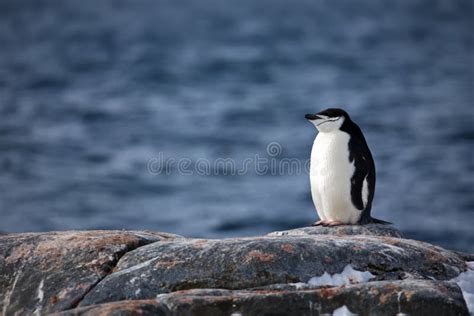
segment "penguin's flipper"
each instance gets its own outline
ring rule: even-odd
[[[351,179],[351,199],[354,206],[362,212],[359,222],[360,224],[371,223],[371,211],[372,203],[375,191],[376,174],[375,165],[371,152],[360,129],[358,129],[358,136],[352,136],[349,142],[349,149],[350,155],[349,159],[354,165],[354,173]]]
[[[351,179],[351,198],[353,205],[364,213],[362,217],[369,218],[370,216],[370,211],[375,189],[375,181],[376,177],[375,170],[375,165],[373,158],[365,140],[361,139],[351,139],[349,144],[350,148],[350,160],[354,165],[354,173]]]

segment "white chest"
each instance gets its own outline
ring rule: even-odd
[[[311,155],[310,175],[311,189],[313,200],[319,216],[322,219],[337,220],[346,223],[356,223],[360,216],[361,212],[354,207],[351,201],[351,180],[355,169],[354,164],[349,161],[349,149],[348,145],[350,138],[349,134],[338,130],[327,133],[319,133],[314,142]]]
[[[310,176],[317,177],[321,180],[325,180],[332,181],[342,180],[340,181],[349,181],[353,174],[354,170],[353,164],[349,162],[349,149],[348,145],[350,138],[349,134],[341,131],[336,131],[328,133],[319,133],[316,138],[312,147]]]

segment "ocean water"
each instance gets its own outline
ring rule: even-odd
[[[377,186],[372,215],[392,222],[407,236],[451,248],[474,252],[474,97],[473,2],[469,0],[449,1],[414,0],[410,1],[204,0],[67,1],[1,0],[0,5],[0,231],[13,232],[77,229],[150,229],[198,237],[248,236],[308,225],[316,220],[305,167],[316,132],[303,115],[329,107],[344,107],[363,130],[376,161]],[[291,172],[279,169],[284,160],[295,164]]]

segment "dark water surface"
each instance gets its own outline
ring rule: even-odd
[[[16,232],[75,229],[118,228],[159,230],[191,236],[216,237],[252,235],[306,225],[316,220],[306,172],[260,173],[253,166],[243,175],[226,175],[226,167],[211,166],[212,175],[183,175],[174,164],[158,176],[148,169],[150,158],[188,159],[194,164],[199,159],[233,158],[239,166],[246,158],[265,157],[279,162],[288,157],[304,162],[309,157],[315,129],[303,119],[304,114],[332,106],[344,106],[364,131],[375,158],[378,174],[373,215],[394,222],[407,236],[466,251],[474,251],[474,223],[473,14],[473,1],[284,1],[222,0],[116,1],[1,1],[0,6],[0,231]],[[277,142],[282,150],[271,157],[265,150],[270,142]]]

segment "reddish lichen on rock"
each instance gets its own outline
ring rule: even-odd
[[[249,252],[245,258],[245,262],[248,263],[254,261],[262,262],[266,263],[267,262],[271,262],[275,257],[275,255],[273,254],[265,253],[259,250],[253,250]]]

